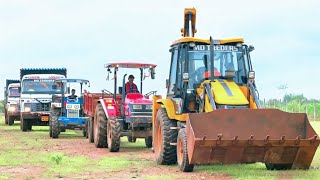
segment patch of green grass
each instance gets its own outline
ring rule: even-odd
[[[9,176],[0,175],[0,180],[5,180],[10,179]]]
[[[144,149],[146,147],[145,144],[145,140],[141,138],[139,138],[135,141],[137,142],[128,142],[127,137],[122,137],[121,140],[121,147],[127,148],[131,148]]]

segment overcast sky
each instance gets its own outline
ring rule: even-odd
[[[303,94],[309,98],[320,98],[320,68],[320,49],[318,44],[320,40],[320,0],[291,0],[281,1],[277,0],[261,1],[252,0],[230,1],[213,1],[163,0],[159,1],[141,0],[119,0],[115,1],[97,0],[53,0],[49,1],[37,0],[0,0],[0,86],[4,87],[5,78],[19,78],[19,68],[24,67],[67,67],[69,77],[90,79],[91,83],[90,91],[95,92],[105,89],[112,89],[112,82],[106,80],[107,74],[103,65],[108,62],[125,61],[151,62],[159,65],[156,71],[156,80],[147,80],[144,91],[158,90],[161,94],[165,94],[165,80],[168,76],[170,56],[168,50],[172,41],[180,37],[180,29],[183,24],[183,12],[185,7],[197,7],[197,37],[209,38],[211,34],[214,38],[237,37],[244,37],[245,43],[254,45],[255,49],[251,55],[253,66],[256,72],[256,79],[261,98],[280,98],[284,93],[277,88],[282,84],[287,84],[289,93]],[[0,93],[3,94],[3,88],[0,88]]]

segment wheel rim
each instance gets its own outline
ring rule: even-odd
[[[155,152],[157,157],[161,156],[160,155],[160,153],[162,145],[162,130],[160,124],[157,129],[157,135],[156,139],[157,141],[155,144],[156,148],[155,146]]]
[[[179,137],[177,144],[177,160],[179,165],[181,165],[183,160],[183,153],[184,155],[183,148],[183,143],[181,139]]]

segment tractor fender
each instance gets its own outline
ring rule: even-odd
[[[111,117],[115,117],[118,116],[119,112],[118,108],[117,107],[116,102],[111,98],[102,98],[104,99],[99,99],[98,102],[99,103],[101,104],[103,108],[107,118]]]
[[[188,114],[184,113],[186,114],[176,114],[176,109],[174,100],[170,99],[160,99],[156,100],[156,103],[160,104],[166,109],[168,116],[170,119],[174,119],[180,121],[186,121],[188,118]]]

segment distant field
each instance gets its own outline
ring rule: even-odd
[[[212,178],[220,179],[320,179],[320,151],[318,150],[313,162],[311,170],[267,171],[262,163],[234,165],[206,165],[196,166],[194,173],[183,173],[179,172],[176,166],[159,166],[155,163],[153,154],[150,149],[145,148],[144,141],[139,139],[137,143],[128,143],[126,138],[122,138],[122,150],[118,153],[110,153],[105,149],[96,149],[93,144],[89,144],[85,138],[83,138],[80,131],[67,131],[67,133],[63,133],[59,139],[50,139],[48,133],[48,127],[34,127],[32,132],[22,133],[19,128],[19,124],[12,126],[5,126],[2,116],[0,119],[0,179],[17,179],[52,178],[103,179],[101,178],[114,179],[214,179]],[[319,134],[320,134],[320,122],[311,122]]]

